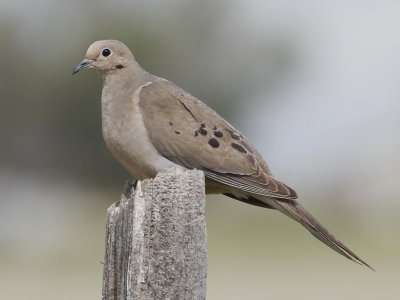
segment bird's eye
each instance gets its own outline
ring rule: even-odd
[[[110,49],[108,48],[104,48],[101,53],[103,55],[101,56],[107,57],[112,53]]]

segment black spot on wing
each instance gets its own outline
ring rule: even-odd
[[[232,132],[231,137],[236,140],[240,140],[240,136],[234,133],[233,134]]]
[[[247,152],[245,148],[240,145],[236,143],[231,143],[231,146],[236,150],[244,154],[248,153]]]
[[[207,135],[207,130],[204,128],[200,128],[199,130],[200,134],[204,136]]]
[[[224,137],[223,136],[223,133],[221,131],[217,130],[215,131],[214,132],[214,136],[220,138]]]
[[[207,135],[208,131],[207,132],[206,126],[203,122],[198,130],[200,134],[204,136]]]
[[[208,142],[210,146],[212,146],[214,148],[218,148],[220,145],[218,141],[214,138],[211,138]]]
[[[232,130],[228,129],[226,129],[230,134],[232,138],[232,139],[236,140],[240,140],[241,139],[241,135],[237,133]]]

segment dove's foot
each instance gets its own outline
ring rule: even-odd
[[[126,198],[128,198],[130,197],[132,192],[132,188],[135,189],[136,189],[137,184],[138,180],[134,179],[135,180],[127,180],[125,183],[124,188],[124,192],[123,192]]]

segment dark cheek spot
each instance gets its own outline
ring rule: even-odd
[[[242,146],[236,143],[231,143],[231,146],[236,150],[242,153],[246,154],[247,152]]]
[[[171,122],[168,123],[170,124],[168,125],[173,126],[173,123]]]
[[[198,135],[198,131],[195,131],[194,136],[197,137]]]
[[[125,67],[124,66],[120,64],[116,66],[117,69],[121,69]]]
[[[208,142],[210,146],[212,146],[214,148],[218,148],[220,145],[218,141],[214,138],[211,138]]]
[[[177,134],[180,134],[180,132],[175,130],[176,135]]]
[[[222,138],[223,137],[223,133],[220,131],[214,131],[214,133],[215,137]]]

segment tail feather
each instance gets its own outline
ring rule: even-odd
[[[367,263],[341,242],[335,238],[335,236],[331,233],[303,207],[295,200],[278,199],[257,195],[244,195],[240,193],[225,193],[224,195],[252,205],[278,210],[299,223],[305,227],[312,235],[335,251],[347,258],[359,264],[364,265],[374,271],[374,269]]]
[[[278,199],[269,199],[271,198],[263,200],[269,205],[272,206],[283,213],[301,224],[315,237],[335,251],[349,259],[355,262],[366,266],[372,270],[374,270],[372,267],[357,255],[341,242],[338,240],[303,207],[295,201],[285,202]]]

